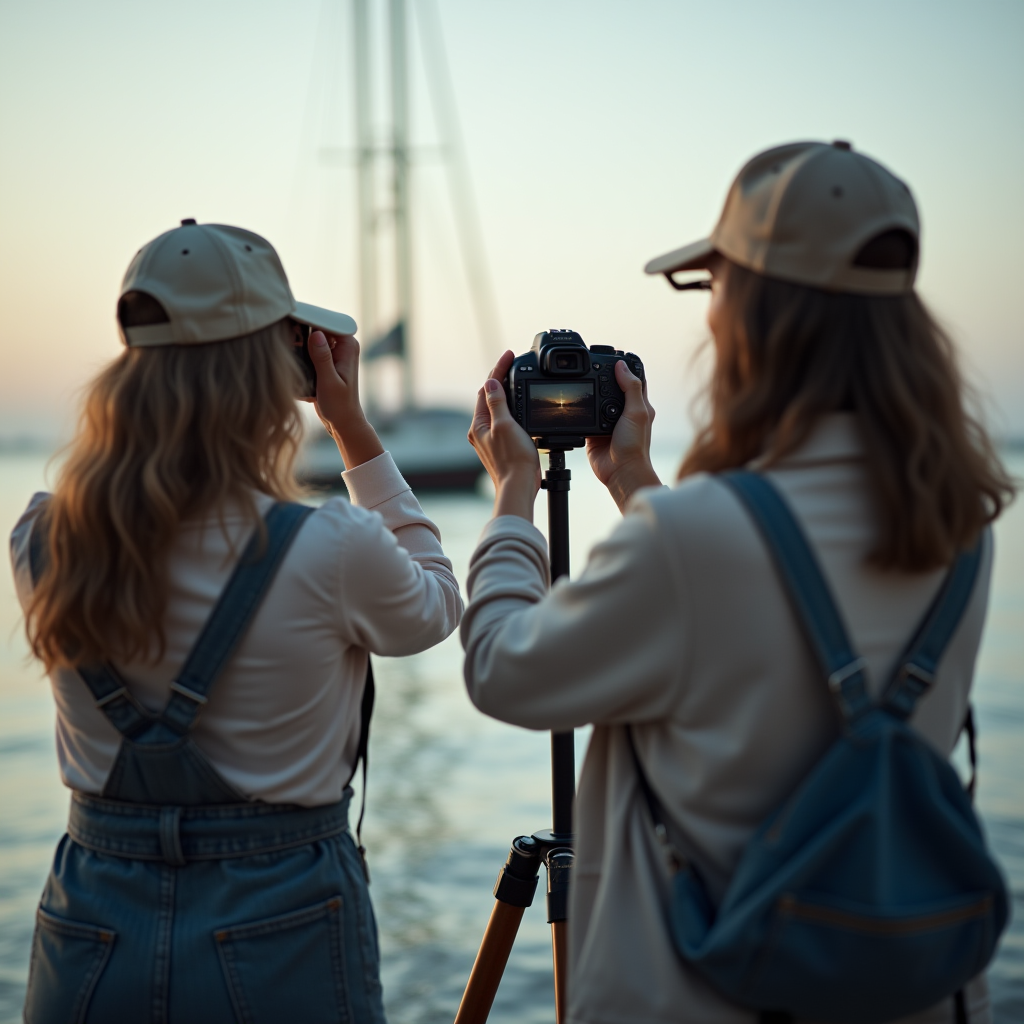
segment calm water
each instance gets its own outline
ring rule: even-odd
[[[385,997],[392,1024],[451,1022],[493,901],[490,890],[513,837],[549,826],[549,738],[490,721],[475,711],[463,694],[459,640],[454,636],[434,650],[407,659],[377,659],[378,709],[374,719],[366,839],[373,875],[372,890],[381,927]],[[7,570],[0,572],[0,1024],[20,1019],[35,906],[54,846],[63,831],[68,799],[56,773],[52,708],[47,687],[26,657],[18,610]],[[1012,883],[1015,919],[990,972],[998,1023],[1024,1020],[1024,665],[1024,505],[1013,508],[997,527],[997,563],[991,610],[980,659],[976,692],[981,747],[979,806],[993,846]],[[525,919],[492,1014],[495,1022],[546,1022],[554,1020],[548,928],[541,895]],[[568,456],[574,477],[571,505],[574,573],[579,569],[591,544],[609,529],[618,513],[588,472],[581,452]],[[423,504],[441,528],[446,547],[462,580],[477,536],[490,514],[488,498],[470,497],[427,498]],[[31,493],[44,485],[44,460],[35,456],[0,456],[0,526],[5,536]],[[1016,455],[1010,464],[1018,476],[1024,475],[1024,458]],[[587,734],[577,735],[577,760],[581,762]],[[667,452],[662,467],[667,478],[675,455]]]

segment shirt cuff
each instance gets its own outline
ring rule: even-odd
[[[396,466],[390,453],[386,451],[380,455],[350,470],[343,471],[341,475],[346,485],[352,503],[363,508],[371,509],[406,491],[411,489]]]
[[[526,541],[538,550],[546,561],[548,554],[548,548],[546,539],[543,534],[536,526],[520,516],[514,515],[503,515],[491,519],[486,525],[483,530],[478,544],[478,548],[490,542],[506,538],[513,537]]]

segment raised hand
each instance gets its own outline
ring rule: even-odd
[[[641,487],[660,485],[660,480],[654,470],[650,458],[651,430],[655,412],[647,396],[647,385],[631,372],[623,360],[615,363],[616,380],[625,397],[623,413],[610,436],[587,438],[587,455],[595,475],[608,489],[620,510],[624,511],[632,494]]]
[[[308,343],[308,350],[317,374],[316,394],[314,405],[319,417],[338,445],[346,469],[351,469],[380,455],[385,451],[375,431],[366,419],[359,400],[358,385],[359,342],[352,335],[328,336],[318,330],[311,333]]]
[[[496,487],[495,515],[518,515],[532,522],[534,501],[540,486],[541,473],[538,453],[530,437],[511,416],[501,381],[507,376],[514,357],[512,351],[505,351],[478,393],[474,418],[467,436]]]

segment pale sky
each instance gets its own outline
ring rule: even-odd
[[[526,349],[539,329],[573,326],[589,341],[634,349],[645,359],[661,432],[681,431],[693,378],[688,359],[703,336],[704,295],[678,294],[641,272],[648,258],[708,234],[731,179],[748,156],[770,145],[801,138],[848,139],[911,183],[925,227],[920,291],[956,337],[996,433],[1024,435],[1024,259],[1024,3],[938,0],[625,2],[437,0],[497,301],[502,337],[480,339],[471,313],[441,162],[426,160],[414,177],[417,365],[419,397],[469,405],[487,367],[485,353]],[[355,267],[355,177],[350,167],[325,160],[322,150],[352,145],[351,37],[349,0],[76,0],[0,0],[0,435],[68,432],[76,389],[120,349],[113,318],[119,282],[136,248],[185,217],[241,225],[267,236],[279,249],[297,298],[360,315]],[[438,142],[418,55],[412,68],[414,136],[427,149]],[[421,0],[411,0],[414,45]]]

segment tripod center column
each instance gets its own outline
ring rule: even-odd
[[[549,464],[543,484],[548,493],[548,533],[552,583],[562,577],[568,577],[570,555],[568,501],[571,473],[565,466],[565,451],[551,449],[548,453]],[[574,736],[572,732],[552,733],[552,778],[553,832],[555,836],[569,838],[573,831],[572,817],[575,792],[575,771]]]

